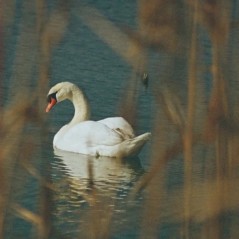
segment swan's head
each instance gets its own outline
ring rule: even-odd
[[[46,112],[48,112],[53,108],[56,103],[60,102],[66,99],[71,99],[72,97],[72,91],[76,86],[73,84],[69,82],[61,82],[52,87],[49,92],[47,96],[47,100],[48,104],[46,110]]]

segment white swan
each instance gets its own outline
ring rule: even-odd
[[[127,121],[120,117],[114,117],[108,118],[98,121],[92,121],[88,119],[90,115],[88,102],[83,92],[75,85],[69,82],[63,82],[57,84],[51,88],[48,94],[48,105],[45,112],[49,112],[55,104],[66,99],[72,101],[75,109],[75,113],[73,119],[66,125],[61,128],[54,137],[53,144],[54,148],[60,149],[62,150],[89,155],[115,157],[126,157],[138,154],[140,150],[149,138],[151,133],[145,133],[136,137],[135,136],[132,128]]]

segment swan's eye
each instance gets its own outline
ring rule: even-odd
[[[57,92],[50,94],[47,96],[47,102],[50,103],[51,103],[51,100],[52,98],[56,100],[57,102],[56,96]]]

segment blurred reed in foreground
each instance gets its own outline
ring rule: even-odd
[[[238,69],[239,51],[237,45],[239,33],[238,26],[238,17],[233,10],[238,1],[231,3],[225,0],[211,1],[172,0],[168,1],[156,0],[138,0],[138,29],[118,29],[96,9],[84,6],[79,9],[79,15],[86,25],[132,66],[132,75],[122,98],[121,112],[129,121],[137,123],[137,105],[138,95],[143,73],[149,71],[149,90],[154,97],[155,109],[150,169],[137,182],[129,196],[129,201],[139,193],[146,194],[140,238],[158,238],[164,225],[168,223],[176,226],[169,238],[216,238],[238,238],[239,184],[239,161],[238,156],[239,144],[238,85],[239,74]],[[6,222],[6,215],[9,210],[34,226],[34,238],[50,238],[52,202],[49,198],[50,192],[56,190],[48,178],[44,178],[33,166],[34,151],[37,143],[41,145],[47,131],[44,118],[40,117],[43,105],[41,101],[47,91],[52,50],[60,41],[64,35],[69,21],[69,4],[59,0],[58,7],[52,11],[47,11],[46,1],[22,2],[22,17],[14,62],[14,71],[8,80],[13,87],[8,93],[3,90],[4,80],[5,52],[0,49],[0,91],[1,101],[0,131],[1,139],[0,162],[0,176],[2,180],[0,186],[0,238],[3,238]],[[83,215],[85,227],[84,238],[111,238],[110,230],[113,210],[98,194],[94,186],[94,175],[89,164],[89,171],[92,178],[92,192],[85,198],[91,206],[87,215]],[[12,198],[13,176],[17,172],[19,165],[40,182],[40,208],[34,212],[24,207]],[[13,23],[17,7],[15,1],[1,2],[0,27],[0,42],[2,46],[11,35],[7,30]],[[170,188],[167,182],[172,175],[168,175],[166,167],[176,159],[183,163],[183,180],[179,186]],[[38,129],[34,136],[26,130],[32,125]],[[204,62],[206,51],[209,51],[210,64]],[[11,98],[11,104],[6,106],[3,102],[5,98]],[[29,89],[34,85],[36,94],[31,93],[29,101]],[[151,54],[158,55],[157,61],[151,62]],[[210,47],[205,49],[205,38],[208,39]],[[124,44],[119,43],[123,39]],[[18,189],[23,190],[23,186]]]
[[[238,148],[238,110],[235,95],[229,103],[229,98],[234,90],[233,86],[237,83],[238,73],[234,70],[229,72],[226,66],[237,67],[230,64],[231,58],[238,57],[238,53],[229,50],[236,46],[231,45],[233,38],[238,38],[238,29],[232,28],[232,5],[225,1],[199,1],[151,1],[151,5],[146,1],[140,1],[140,18],[143,32],[153,29],[154,34],[147,36],[148,47],[152,47],[151,42],[159,41],[164,47],[169,58],[180,58],[186,67],[183,76],[188,81],[184,90],[183,78],[175,75],[178,71],[174,71],[175,65],[166,64],[167,71],[172,71],[173,75],[165,74],[164,84],[156,88],[157,83],[152,83],[155,90],[155,100],[159,102],[161,112],[157,124],[164,125],[155,129],[156,135],[160,135],[157,141],[164,144],[159,151],[158,143],[155,143],[152,149],[153,159],[152,169],[143,177],[136,187],[136,191],[144,189],[149,193],[149,203],[156,197],[155,205],[150,205],[151,211],[157,211],[153,220],[158,222],[154,225],[147,219],[150,214],[145,206],[146,219],[142,226],[142,238],[155,238],[160,230],[160,225],[168,221],[175,221],[181,225],[176,233],[183,238],[225,238],[225,231],[227,231],[226,238],[237,238],[238,219],[233,220],[226,218],[228,212],[234,213],[238,212],[238,202],[232,203],[233,199],[238,196],[238,187],[235,179],[238,179],[238,160],[236,156]],[[160,187],[155,186],[158,180],[167,180],[164,171],[167,162],[177,157],[183,157],[184,171],[184,180],[180,191],[168,192],[164,185]],[[203,61],[205,31],[210,39],[211,65],[206,65]],[[177,52],[173,45],[182,46],[182,37],[178,34],[177,29],[184,29],[184,46]],[[175,86],[170,84],[170,77],[178,78],[176,97],[175,95]],[[166,34],[159,37],[161,30],[172,36],[174,44],[169,47],[169,36]],[[211,84],[205,81],[203,69],[208,69],[205,73],[210,75]],[[198,169],[195,165],[202,167],[201,177],[194,177]],[[175,137],[172,143],[168,143],[174,131]],[[148,231],[143,228],[151,228],[152,234],[148,237]],[[162,219],[163,215],[169,212],[173,214]],[[163,200],[164,195],[167,195],[167,202]],[[176,28],[174,22],[182,25]],[[185,14],[178,15],[181,10]],[[173,57],[169,50],[174,51]],[[202,158],[202,152],[207,152]],[[171,198],[175,200],[171,203],[169,202]],[[197,227],[197,234],[193,228]],[[168,116],[164,121],[164,115]],[[167,20],[172,18],[176,21]],[[178,212],[173,211],[178,208]],[[179,20],[175,20],[178,16]]]
[[[4,238],[7,232],[5,228],[7,220],[6,216],[11,210],[13,214],[32,224],[36,228],[33,238],[49,238],[50,228],[50,213],[48,191],[54,189],[50,183],[45,180],[33,165],[37,162],[33,160],[38,144],[42,150],[42,146],[43,140],[47,132],[44,118],[42,117],[43,97],[47,91],[49,78],[49,68],[51,56],[51,50],[60,40],[64,32],[67,25],[67,15],[64,8],[60,8],[51,13],[49,19],[46,13],[46,7],[43,1],[30,2],[26,1],[20,6],[22,10],[20,19],[17,25],[20,29],[15,51],[16,52],[12,67],[13,71],[10,76],[3,82],[8,70],[1,72],[1,114],[0,128],[1,140],[0,165],[0,173],[2,180],[1,186],[0,207],[0,238]],[[24,183],[26,180],[26,175],[30,175],[36,178],[41,186],[39,202],[40,208],[40,212],[33,212],[14,201],[14,197],[24,190]],[[6,43],[13,33],[7,29],[14,29],[14,18],[19,6],[15,1],[1,2],[1,32],[6,33],[0,35],[2,43]],[[19,187],[17,182],[16,184],[14,175],[17,175],[19,167],[25,169],[26,174]],[[6,52],[2,50],[0,58],[5,70],[11,68],[5,63]],[[7,106],[3,103],[7,98],[10,103]],[[32,134],[31,127],[37,129]],[[10,84],[12,87],[5,87],[5,84]],[[58,22],[62,23],[59,28]],[[3,89],[9,88],[8,92]],[[18,191],[13,191],[17,187]]]

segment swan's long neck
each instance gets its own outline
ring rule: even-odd
[[[74,88],[72,91],[72,96],[70,100],[71,100],[74,106],[75,111],[74,116],[70,123],[69,122],[69,126],[71,126],[77,123],[84,121],[89,120],[90,115],[90,111],[88,102],[85,96],[82,91],[78,88]]]

